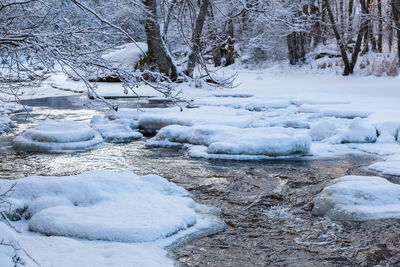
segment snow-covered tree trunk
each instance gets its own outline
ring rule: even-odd
[[[398,62],[400,67],[400,0],[392,0],[391,2],[393,15],[394,21],[396,27],[397,37],[397,43],[398,57]]]
[[[147,39],[149,63],[154,64],[158,67],[159,71],[165,75],[171,78],[171,80],[176,80],[178,75],[177,69],[161,35],[160,26],[158,19],[157,0],[144,0],[143,3],[147,8],[149,12],[146,19],[145,24],[145,30]]]
[[[193,77],[193,72],[195,67],[198,62],[201,51],[201,37],[205,20],[207,15],[207,9],[209,5],[210,0],[203,0],[200,7],[199,13],[198,13],[192,37],[192,46],[191,51],[188,57],[188,61],[187,68],[185,72],[189,77]]]

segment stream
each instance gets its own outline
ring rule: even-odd
[[[104,105],[95,102],[95,109],[88,109],[81,106],[88,100],[83,96],[72,96],[68,97],[54,97],[23,101],[34,109],[29,115],[17,114],[10,117],[18,123],[18,127],[11,132],[0,136],[0,179],[16,179],[31,175],[70,175],[96,169],[117,170],[126,169],[141,175],[152,173],[159,175],[187,189],[192,195],[196,202],[217,207],[222,210],[222,218],[227,224],[226,230],[220,233],[194,240],[176,249],[175,256],[177,263],[183,266],[375,266],[400,266],[400,220],[391,219],[362,222],[335,222],[311,215],[312,199],[319,192],[334,178],[346,175],[373,175],[365,167],[380,159],[372,156],[349,155],[341,158],[243,161],[192,159],[177,149],[145,148],[145,140],[122,144],[106,144],[96,149],[78,153],[63,154],[17,153],[12,150],[10,143],[14,137],[45,118],[89,121],[93,115],[106,110]],[[137,104],[136,100],[123,99],[118,101],[121,106],[135,108]],[[394,177],[387,177],[393,182],[400,183]],[[153,107],[145,101],[142,106]]]

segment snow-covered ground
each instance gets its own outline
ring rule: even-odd
[[[20,233],[15,232],[0,221],[0,239],[7,243],[12,243],[25,249],[27,253],[7,246],[0,246],[0,262],[3,267],[14,266],[14,262],[26,261],[24,266],[35,266],[30,257],[37,261],[42,266],[173,266],[173,261],[167,257],[167,247],[183,239],[191,236],[220,231],[225,226],[218,216],[219,210],[196,204],[186,190],[156,175],[138,176],[128,171],[113,172],[107,171],[91,171],[79,175],[62,177],[40,176],[32,176],[18,180],[12,191],[3,199],[7,201],[0,208],[6,213]],[[4,191],[16,182],[8,180],[1,180],[0,187]],[[15,257],[16,253],[21,258]],[[8,204],[12,204],[10,210]]]

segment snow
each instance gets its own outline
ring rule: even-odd
[[[12,267],[16,266],[16,261],[20,256],[18,252],[13,247],[19,248],[18,243],[18,242],[15,234],[11,228],[7,226],[2,222],[0,220],[0,266],[5,267]]]
[[[33,128],[26,131],[21,135],[17,137],[13,140],[13,146],[16,150],[36,152],[69,152],[89,149],[102,143],[103,139],[100,134],[92,129],[86,124],[74,121],[64,120],[66,121],[54,121],[48,119]]]
[[[253,116],[251,112],[244,110],[239,110],[228,107],[217,107],[213,106],[209,107],[205,106],[204,107],[189,109],[182,111],[177,107],[173,108],[148,110],[148,111],[141,114],[138,121],[140,129],[148,133],[153,133],[162,128],[169,125],[178,125],[187,126],[207,124],[215,124],[239,127],[244,128],[249,127],[253,121]]]
[[[296,154],[307,154],[311,146],[311,138],[305,133],[298,133],[288,128],[275,127],[245,128],[240,128],[231,126],[211,125],[200,125],[191,127],[175,125],[171,125],[161,129],[156,136],[146,142],[146,146],[158,146],[165,147],[176,146],[182,143],[207,146],[207,154],[230,154],[281,156]]]
[[[394,184],[381,177],[371,176],[345,176],[336,179],[321,192],[314,200],[313,214],[319,216],[326,216],[332,219],[337,220],[362,221],[367,220],[393,218],[400,218],[400,185]]]
[[[100,115],[96,115],[91,119],[91,124],[92,128],[99,132],[102,136],[106,142],[120,143],[124,143],[139,139],[140,139],[144,136],[140,133],[132,130],[129,123],[125,123],[124,121],[116,120],[113,121],[102,118]]]
[[[102,56],[109,68],[113,69],[117,69],[124,71],[134,71],[134,67],[138,62],[141,56],[147,52],[147,43],[137,42],[135,43],[127,43],[116,47]],[[88,70],[88,73],[84,73],[83,71],[73,71],[71,69],[68,73],[70,77],[76,80],[80,80],[82,76],[91,80],[96,80],[103,79],[109,77],[116,77],[115,73],[109,70],[105,70],[101,68],[96,68],[92,67],[94,68]]]
[[[215,209],[205,207],[194,202],[186,190],[156,175],[138,176],[129,171],[114,172],[98,170],[71,176],[56,177],[50,176],[31,176],[18,180],[14,189],[7,199],[13,206],[8,215],[23,233],[15,234],[22,247],[42,266],[173,266],[173,261],[167,257],[166,248],[182,239],[202,232],[214,233],[223,229],[224,224],[217,216]],[[1,180],[0,187],[9,188],[15,181]],[[5,258],[0,253],[0,261]]]
[[[4,115],[0,115],[0,134],[4,133],[5,132],[10,131],[13,126],[14,128],[14,123],[10,120],[7,114],[2,114]]]

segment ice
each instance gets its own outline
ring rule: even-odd
[[[103,142],[103,139],[99,133],[91,128],[87,125],[79,122],[66,120],[64,121],[60,121],[46,120],[35,127],[26,131],[21,135],[17,137],[13,140],[13,147],[17,150],[37,152],[68,152],[89,149]]]
[[[332,219],[338,220],[362,221],[367,220],[393,218],[400,218],[400,185],[394,184],[381,177],[369,176],[346,176],[335,179],[314,199],[314,207],[312,211],[314,215],[321,216],[326,216]]]
[[[106,142],[120,143],[124,143],[139,139],[140,139],[144,136],[140,133],[132,130],[129,123],[119,120],[108,120],[103,118],[99,115],[95,115],[91,120],[91,124],[92,128],[99,132],[102,136]]]
[[[179,146],[179,144],[183,144],[202,145],[207,147],[206,153],[211,154],[255,155],[278,156],[282,156],[296,154],[307,154],[311,146],[311,139],[309,135],[303,132],[288,128],[274,127],[246,128],[240,128],[231,126],[215,125],[200,125],[191,127],[175,125],[171,125],[161,129],[156,136],[146,142],[146,146],[159,146],[164,147]]]

